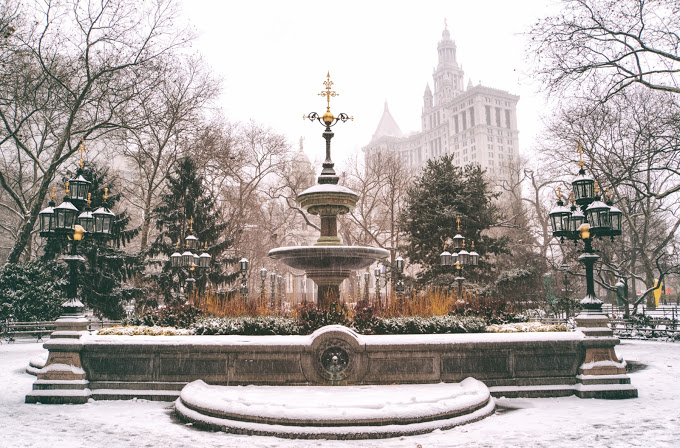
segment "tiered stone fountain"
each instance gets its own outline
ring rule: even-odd
[[[351,271],[359,270],[368,267],[377,260],[389,257],[389,252],[384,249],[366,246],[344,246],[337,233],[337,216],[348,213],[356,206],[359,196],[351,190],[338,184],[339,178],[336,174],[331,156],[331,140],[334,134],[330,128],[340,121],[344,122],[353,119],[342,113],[335,117],[330,110],[330,98],[337,95],[331,88],[330,75],[325,82],[326,89],[319,94],[327,98],[327,112],[322,116],[312,112],[307,118],[318,121],[326,127],[322,135],[326,142],[326,155],[322,171],[318,179],[318,184],[302,192],[296,199],[307,213],[320,216],[321,220],[320,236],[314,246],[300,246],[275,248],[268,253],[271,258],[280,260],[291,268],[303,270],[318,286],[318,307],[327,308],[339,299],[339,287],[343,280],[349,278]]]

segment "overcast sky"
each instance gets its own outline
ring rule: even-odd
[[[549,12],[550,0],[424,1],[343,1],[333,2],[184,0],[185,15],[201,36],[194,45],[222,80],[223,93],[219,103],[228,119],[235,121],[256,120],[283,134],[295,145],[303,136],[305,151],[313,161],[323,159],[322,125],[302,120],[302,115],[314,111],[324,113],[325,99],[319,96],[328,70],[339,97],[332,99],[330,108],[334,114],[344,112],[355,117],[355,121],[336,125],[333,143],[333,158],[337,163],[369,142],[382,114],[385,102],[404,133],[419,131],[423,92],[427,82],[432,86],[432,72],[437,63],[436,49],[446,18],[451,37],[457,43],[457,57],[465,72],[465,87],[470,79],[473,83],[506,90],[521,97],[518,106],[518,123],[520,134],[520,153],[525,154],[532,147],[540,127],[538,122],[543,103],[527,76],[528,68],[523,55],[524,36],[519,35],[532,23]]]

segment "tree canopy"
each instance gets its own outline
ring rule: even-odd
[[[490,191],[488,183],[480,166],[473,164],[462,167],[454,165],[452,155],[446,155],[439,159],[430,159],[407,193],[405,206],[400,215],[401,226],[409,243],[404,247],[406,257],[413,263],[419,264],[423,269],[419,276],[424,281],[444,272],[440,264],[440,255],[447,240],[460,233],[465,237],[469,248],[469,243],[475,241],[475,249],[483,258],[486,253],[501,253],[506,243],[505,238],[495,238],[485,231],[500,220],[500,211],[494,200],[499,195]],[[457,220],[459,216],[462,230],[457,231]]]

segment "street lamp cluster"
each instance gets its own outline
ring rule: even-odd
[[[106,240],[112,237],[115,214],[111,212],[106,204],[108,197],[108,189],[104,189],[103,205],[92,212],[90,207],[91,201],[90,182],[83,177],[83,169],[84,165],[83,156],[85,149],[82,139],[78,149],[80,153],[80,161],[74,178],[68,180],[65,185],[65,195],[61,204],[55,206],[55,189],[53,189],[48,207],[39,212],[39,220],[40,236],[46,238],[55,238],[62,241],[70,241],[70,253],[62,258],[69,265],[69,288],[67,293],[68,299],[63,305],[66,313],[75,313],[83,309],[83,304],[77,298],[77,265],[85,259],[77,254],[77,244],[85,238],[94,237]]]
[[[582,157],[582,148],[580,142],[578,146],[579,156],[579,170],[578,175],[572,182],[571,207],[567,208],[564,203],[560,187],[557,194],[558,199],[556,207],[551,210],[549,214],[554,236],[559,238],[562,243],[565,238],[573,241],[576,245],[580,239],[584,241],[584,251],[579,257],[579,261],[584,263],[586,270],[587,295],[581,302],[585,310],[601,311],[602,302],[595,296],[593,266],[600,257],[593,252],[592,243],[593,238],[609,237],[613,238],[621,234],[622,211],[613,205],[610,194],[606,193],[606,203],[601,200],[600,192],[597,182],[586,174]]]
[[[184,268],[188,271],[188,278],[186,279],[187,287],[187,297],[190,296],[192,287],[196,280],[193,277],[193,272],[196,267],[201,268],[209,268],[212,257],[207,252],[207,242],[204,243],[203,251],[199,256],[197,253],[200,247],[199,239],[193,233],[193,218],[189,218],[189,228],[186,236],[184,239],[184,252],[180,254],[181,244],[179,239],[175,246],[175,252],[170,255],[171,267],[176,270]]]
[[[474,267],[479,265],[479,255],[474,249],[474,242],[471,242],[471,250],[469,253],[466,249],[465,237],[460,234],[460,217],[456,217],[457,227],[457,233],[452,239],[451,244],[453,251],[452,253],[448,252],[446,243],[444,250],[440,255],[440,264],[443,266],[455,266],[457,275],[455,279],[458,283],[458,295],[461,296],[462,292],[462,283],[465,279],[462,275],[463,267]]]

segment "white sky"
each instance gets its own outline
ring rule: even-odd
[[[291,1],[246,1],[184,0],[185,15],[201,36],[194,44],[223,82],[223,93],[220,103],[226,117],[233,121],[256,120],[283,134],[296,146],[300,136],[305,137],[305,150],[312,160],[323,159],[322,126],[302,119],[303,114],[311,112],[325,113],[325,99],[319,96],[328,70],[340,96],[331,100],[331,110],[336,114],[344,112],[355,117],[355,121],[336,125],[333,143],[333,160],[339,162],[368,143],[382,114],[385,100],[403,132],[419,131],[423,92],[437,63],[436,47],[447,19],[451,37],[457,44],[459,62],[465,71],[465,87],[470,77],[474,83],[505,90],[521,96],[518,107],[518,124],[520,132],[520,152],[526,155],[540,129],[539,114],[543,108],[543,101],[529,81],[523,51],[524,37],[518,34],[549,11],[550,0],[527,0],[512,2],[506,0],[466,1],[459,0],[416,2],[350,0],[331,3]]]

